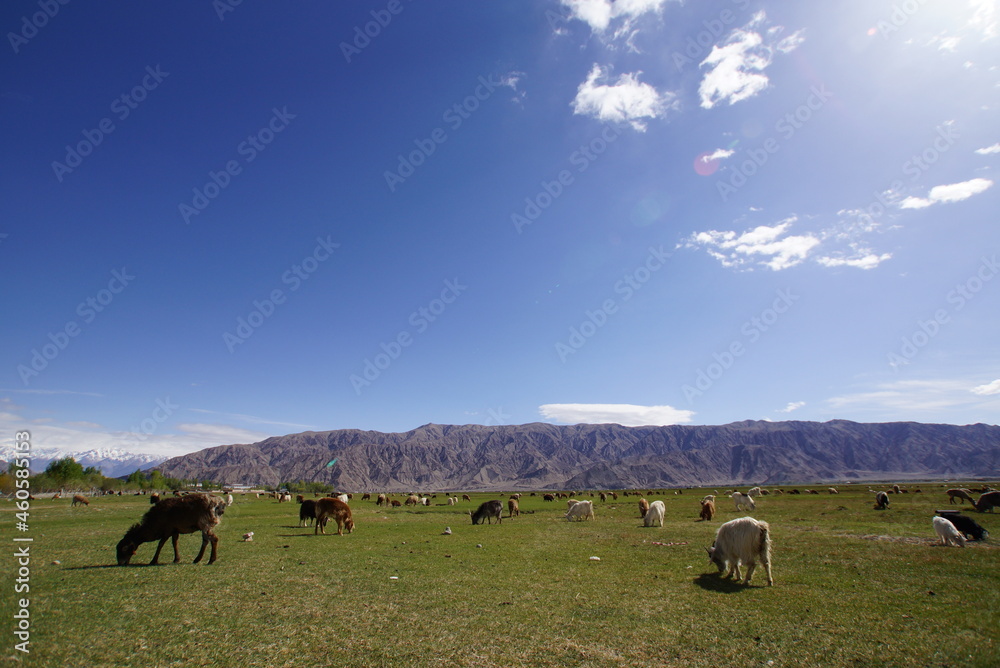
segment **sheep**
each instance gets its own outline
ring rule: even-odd
[[[498,524],[502,523],[502,503],[498,500],[491,500],[482,503],[475,512],[469,510],[473,525],[479,525],[485,518],[489,524],[492,524],[492,518],[497,518]]]
[[[959,532],[969,540],[978,541],[986,541],[989,537],[989,532],[970,517],[954,511],[937,511],[938,515],[947,519],[952,523]]]
[[[163,499],[147,511],[140,522],[133,525],[117,545],[116,549],[118,566],[128,565],[131,558],[142,543],[160,540],[150,565],[157,564],[160,551],[168,538],[172,539],[175,556],[174,563],[179,563],[178,534],[202,531],[202,546],[193,563],[197,563],[202,559],[207,545],[211,542],[211,552],[208,564],[214,563],[217,558],[218,537],[214,533],[214,529],[221,521],[226,505],[223,499],[205,493],[193,493],[185,496]]]
[[[900,494],[901,492],[900,486],[898,484],[894,484],[892,487],[894,493],[896,494]]]
[[[230,506],[234,504],[234,499],[231,493],[227,494],[226,499],[227,506]]]
[[[81,504],[89,506],[89,500],[84,496],[79,494],[75,494],[72,500],[71,506],[75,506]]]
[[[333,498],[339,499],[342,503],[347,504],[349,503],[350,499],[350,497],[346,494],[342,493]]]
[[[889,497],[887,493],[883,491],[880,491],[876,493],[874,509],[879,510],[886,510],[889,506]]]
[[[701,499],[702,504],[706,501],[710,501],[714,502],[716,498],[716,495],[712,494],[708,494]]]
[[[936,516],[932,518],[932,524],[937,535],[941,540],[942,545],[949,546],[953,543],[960,547],[964,547],[966,539],[950,521],[943,517]]]
[[[611,499],[616,501],[618,499],[618,495],[617,493],[612,491],[611,493],[610,491],[610,496],[613,498]]]
[[[453,497],[449,497],[447,501],[447,505],[451,506],[455,505],[455,498]]]
[[[431,505],[430,498],[428,497],[421,497],[420,500],[421,505],[425,506],[429,506]]]
[[[991,491],[983,494],[980,497],[975,503],[976,510],[980,512],[986,512],[987,510],[992,513],[995,506],[1000,506],[1000,491]]]
[[[348,533],[352,533],[355,526],[353,520],[351,510],[347,503],[338,498],[327,497],[316,500],[315,511],[316,517],[314,535],[325,534],[325,527],[330,517],[335,520],[338,528],[337,535],[343,536],[343,531],[346,527]]]
[[[568,521],[578,520],[583,521],[587,519],[594,519],[593,502],[589,500],[584,500],[572,505],[568,510],[565,516]]]
[[[509,517],[511,518],[519,516],[519,503],[517,499],[513,498],[509,498],[507,503],[508,507]]]
[[[734,501],[737,511],[741,510],[744,505],[751,510],[754,510],[756,506],[753,498],[737,491],[731,494],[730,496]]]
[[[395,508],[403,506],[401,502],[393,498],[390,502],[391,507]]]
[[[720,576],[729,577],[733,575],[739,581],[741,563],[747,565],[747,572],[742,584],[749,585],[758,560],[766,569],[768,586],[773,586],[773,579],[771,569],[771,542],[768,523],[749,517],[744,517],[728,521],[719,527],[712,547],[706,548],[711,563],[716,564]]]
[[[420,504],[420,499],[418,496],[410,494],[404,502],[406,506],[416,505]]]
[[[640,498],[639,502],[638,500],[639,514],[640,518],[644,518],[649,509],[650,505],[648,501],[644,498]]]
[[[547,493],[543,495],[543,501],[552,502],[550,501],[555,501],[555,495],[550,493]]]
[[[278,502],[281,503],[287,502],[291,502],[292,499],[291,494],[280,494],[278,497]]]
[[[954,504],[956,498],[959,499],[959,503],[963,504],[967,499],[975,508],[976,504],[976,500],[971,495],[971,490],[955,488],[946,490],[946,493],[949,498],[949,504]]]
[[[715,510],[715,505],[713,501],[709,500],[701,503],[700,519],[703,521],[710,521],[714,518]]]
[[[384,494],[379,494],[376,501],[376,505],[379,506],[388,505],[388,497]]]
[[[150,505],[155,505],[160,500],[160,496],[158,493],[154,493],[150,495]]]
[[[751,488],[747,493],[747,496],[754,497],[761,496],[761,488],[759,486]]]
[[[604,492],[601,492],[599,495],[601,502],[606,502],[607,496]]]
[[[665,510],[664,502],[657,500],[651,503],[647,512],[644,517],[644,527],[651,527],[655,525],[662,527],[663,525]]]
[[[364,493],[361,499],[362,501],[371,499],[371,494],[369,493]]]
[[[828,493],[831,494],[839,494],[838,490],[836,488],[832,487],[828,488]]]
[[[313,520],[316,518],[316,500],[310,499],[303,501],[300,507],[299,516],[300,522],[299,526],[302,527],[311,525]]]

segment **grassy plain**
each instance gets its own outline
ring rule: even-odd
[[[775,587],[767,587],[760,568],[749,588],[718,578],[704,553],[721,522],[745,515],[720,495],[715,521],[697,522],[700,496],[716,489],[653,494],[667,505],[664,527],[642,528],[635,496],[595,503],[596,521],[566,522],[564,502],[543,502],[541,495],[521,497],[522,516],[496,525],[472,526],[467,511],[497,494],[474,494],[472,503],[386,510],[357,496],[351,503],[357,527],[353,535],[314,536],[312,528],[298,528],[298,505],[238,495],[219,528],[220,558],[214,565],[190,564],[201,543],[195,534],[180,537],[182,563],[174,565],[168,543],[157,567],[146,567],[156,544],[143,544],[130,567],[114,567],[114,545],[149,506],[146,497],[94,498],[89,507],[70,508],[69,499],[32,501],[29,533],[14,531],[14,504],[0,501],[3,642],[0,663],[27,667],[186,666],[409,666],[539,667],[544,666],[999,666],[1000,658],[1000,515],[975,515],[996,539],[962,549],[935,546],[930,519],[935,509],[948,507],[943,485],[920,485],[924,494],[893,495],[888,511],[875,511],[866,485],[840,488],[841,494],[765,496],[752,516],[771,522]],[[15,535],[31,536],[30,594],[15,594]],[[30,599],[30,655],[15,651],[11,627],[17,598]],[[255,533],[253,542],[240,541],[248,530]]]

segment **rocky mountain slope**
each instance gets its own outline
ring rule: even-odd
[[[824,423],[748,421],[716,426],[625,427],[613,424],[561,426],[543,423],[497,426],[428,424],[402,434],[347,429],[276,436],[254,444],[220,446],[165,461],[158,467],[166,476],[231,483],[270,484],[300,480],[330,482],[340,490],[363,491],[644,488],[704,485],[763,484],[854,479],[1000,477],[1000,427],[980,424],[965,426],[912,423],[859,423],[839,420]]]

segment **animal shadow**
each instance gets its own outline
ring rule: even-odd
[[[708,574],[702,574],[695,578],[694,583],[707,591],[711,591],[730,594],[745,591],[750,587],[745,586],[733,579],[725,579],[712,572]]]

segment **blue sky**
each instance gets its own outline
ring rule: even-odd
[[[228,3],[62,5],[43,1],[5,3],[0,16],[7,42],[1,57],[0,255],[4,270],[0,421],[8,444],[16,430],[30,429],[35,445],[82,450],[105,446],[167,455],[298,431],[349,428],[404,431],[426,423],[618,422],[624,424],[717,424],[746,419],[997,423],[1000,412],[1000,233],[994,171],[1000,157],[997,0],[817,3],[656,1],[301,3],[269,7]]]

